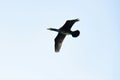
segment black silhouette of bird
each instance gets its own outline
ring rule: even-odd
[[[60,28],[58,29],[52,28],[48,28],[48,30],[54,31],[58,32],[58,34],[54,40],[55,42],[55,52],[59,52],[62,45],[62,43],[64,39],[66,36],[67,35],[72,35],[73,38],[74,36],[74,38],[79,36],[80,32],[79,30],[71,31],[71,27],[72,27],[74,23],[79,21],[78,17],[77,19],[67,20],[65,24]]]

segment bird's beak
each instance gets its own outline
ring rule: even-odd
[[[50,30],[50,28],[47,28],[47,30]]]

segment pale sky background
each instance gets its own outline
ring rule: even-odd
[[[0,0],[0,80],[120,80],[120,0],[58,0],[4,0]],[[79,17],[80,21],[76,23],[72,28],[72,30],[80,29],[81,33],[78,38],[72,38],[71,36],[67,36],[63,43],[61,50],[58,54],[54,52],[54,39],[58,33],[46,30],[46,28],[52,27],[55,28],[60,28],[64,24],[66,20],[74,19]]]

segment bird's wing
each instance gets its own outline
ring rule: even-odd
[[[74,23],[80,20],[78,19],[75,19],[71,20],[67,20],[63,26],[64,27],[62,27],[59,29],[66,30],[70,30]]]
[[[62,43],[66,35],[62,34],[63,33],[58,33],[58,34],[55,39],[55,52],[59,52],[60,49],[62,45]]]

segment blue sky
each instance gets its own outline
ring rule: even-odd
[[[52,0],[13,0],[1,0],[0,3],[0,80],[57,80],[112,80],[119,80],[120,78],[120,49],[120,5],[119,7],[120,1],[118,0],[70,0],[58,0],[60,1]],[[81,33],[78,38],[72,38],[71,36],[67,36],[64,41],[60,52],[55,54],[54,49],[54,38],[56,37],[57,33],[46,30],[46,28],[52,27],[55,28],[60,28],[64,24],[66,20],[74,19],[79,17],[80,21],[76,23],[72,28],[72,30],[80,29]]]

